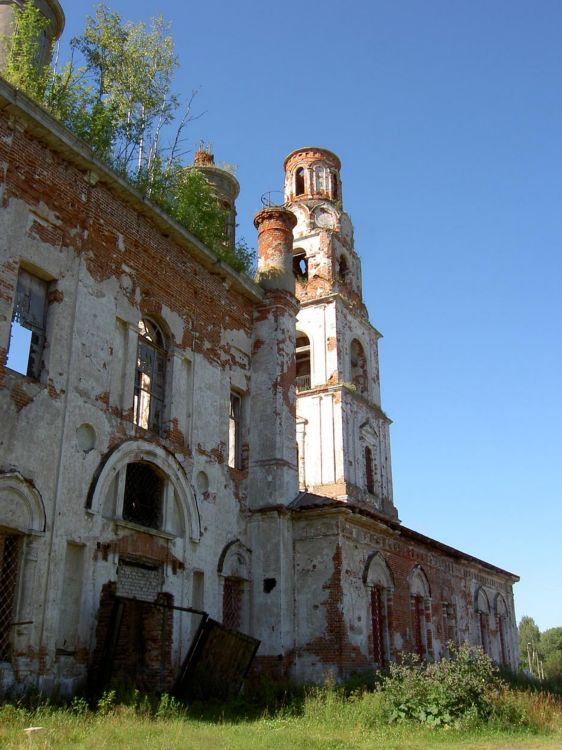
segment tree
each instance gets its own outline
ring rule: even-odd
[[[523,668],[532,669],[528,662],[528,644],[531,643],[531,648],[538,651],[540,646],[541,636],[540,631],[533,618],[528,616],[522,616],[518,627],[519,641],[520,663]]]
[[[555,627],[542,632],[540,645],[541,649],[541,653],[544,659],[544,663],[545,675],[549,678],[558,679],[562,679],[562,627]]]
[[[226,238],[227,217],[214,192],[201,173],[184,167],[181,161],[184,128],[191,119],[192,95],[185,102],[179,119],[180,99],[172,89],[173,76],[178,64],[169,27],[162,18],[152,19],[148,30],[144,23],[124,23],[119,15],[102,4],[97,5],[94,17],[87,17],[84,33],[71,41],[71,59],[59,70],[38,64],[41,40],[47,21],[29,0],[16,9],[14,32],[7,41],[7,61],[5,72],[6,79],[37,101],[91,147],[95,154],[205,243],[236,270],[250,272],[254,256],[243,242],[235,246]],[[171,129],[172,135],[169,145],[163,145],[163,133]]]

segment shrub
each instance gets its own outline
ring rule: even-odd
[[[491,659],[481,651],[465,644],[457,648],[451,645],[451,657],[432,664],[420,664],[416,656],[406,655],[398,664],[391,664],[388,675],[383,681],[381,686],[391,721],[413,720],[434,726],[458,724],[464,720],[472,723],[488,719],[493,712],[495,699],[502,685],[495,666]]]

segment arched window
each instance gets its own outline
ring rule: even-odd
[[[238,539],[226,545],[219,558],[218,571],[222,579],[223,594],[222,599],[222,620],[225,627],[237,631],[248,632],[250,623],[249,616],[250,605],[251,553]]]
[[[346,256],[343,254],[339,257],[338,264],[338,280],[341,284],[345,284],[347,282],[348,270],[348,264]]]
[[[351,344],[350,352],[351,356],[351,381],[356,387],[359,393],[363,394],[367,392],[368,377],[367,376],[367,363],[365,353],[362,344],[356,339],[354,339]]]
[[[293,257],[293,272],[297,280],[302,282],[308,280],[308,260],[305,251],[301,249],[295,249]]]
[[[309,338],[304,333],[297,331],[296,342],[296,388],[297,392],[310,390],[311,386],[311,348]]]
[[[146,462],[132,462],[127,465],[123,503],[123,519],[153,529],[161,529],[162,521],[162,516],[164,480],[161,474],[154,465]]]
[[[139,323],[139,336],[138,340],[134,403],[134,422],[140,427],[156,432],[160,432],[162,425],[164,402],[166,347],[165,337],[159,327],[152,320],[145,318]]]
[[[370,608],[370,615],[373,656],[373,660],[378,667],[382,667],[390,660],[391,650],[390,634],[391,630],[393,583],[392,576],[383,555],[377,551],[368,557],[363,574],[363,579],[368,591],[368,604]]]
[[[367,445],[364,452],[365,460],[365,478],[367,491],[371,494],[375,494],[375,484],[374,477],[373,458],[372,449]]]
[[[478,619],[480,643],[482,649],[486,654],[490,654],[489,623],[489,617],[490,611],[488,598],[485,591],[482,587],[479,587],[475,596],[475,609]]]
[[[305,175],[304,168],[301,167],[296,170],[295,175],[295,195],[298,196],[304,194],[305,190]]]
[[[444,653],[449,654],[449,643],[458,644],[456,609],[454,605],[449,601],[444,601],[442,606],[443,608],[443,634],[444,644],[443,642]]]
[[[410,596],[412,631],[412,644],[414,652],[419,656],[420,660],[433,659],[433,636],[431,610],[431,595],[428,580],[420,565],[414,568],[410,577]]]

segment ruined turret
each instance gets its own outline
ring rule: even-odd
[[[44,66],[50,62],[53,43],[59,39],[63,31],[65,23],[64,12],[58,0],[34,0],[34,6],[49,20],[49,25],[43,34],[39,55],[38,64]],[[6,42],[13,30],[14,19],[17,9],[22,3],[15,0],[3,0],[0,4],[0,72],[5,64]]]

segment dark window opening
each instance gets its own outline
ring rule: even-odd
[[[16,535],[10,535],[0,534],[0,661],[7,661],[10,657],[10,638],[14,619],[17,584],[20,537]]]
[[[371,611],[372,625],[373,647],[373,658],[375,663],[382,667],[385,663],[384,640],[384,636],[385,622],[383,606],[383,591],[381,586],[376,586],[371,589]]]
[[[304,281],[308,280],[308,262],[307,257],[305,251],[299,250],[293,255],[293,273],[296,278],[300,281]]]
[[[342,284],[346,284],[348,275],[348,265],[347,261],[346,256],[342,254],[339,259],[338,264],[338,281]]]
[[[304,168],[301,167],[296,170],[295,177],[295,195],[300,195],[304,194],[305,190],[305,177]]]
[[[263,582],[263,589],[264,593],[270,593],[275,587],[277,582],[275,578],[265,578]]]
[[[375,494],[375,486],[373,464],[373,457],[371,448],[367,445],[364,452],[365,456],[365,474],[367,491],[371,494]]]
[[[296,345],[296,388],[297,392],[310,390],[311,386],[311,350],[309,338],[301,332],[297,332]]]
[[[356,387],[358,392],[362,394],[366,393],[368,380],[367,373],[367,363],[365,354],[362,344],[356,339],[354,339],[351,344],[351,381]]]
[[[136,462],[127,465],[123,508],[123,519],[149,528],[160,529],[162,522],[162,512],[164,481],[161,475],[150,463]]]
[[[446,602],[443,605],[443,621],[444,631],[445,647],[447,654],[449,651],[449,644],[456,644],[457,642],[456,615],[454,606],[450,603]]]
[[[242,617],[243,591],[243,580],[235,578],[225,578],[223,592],[223,625],[228,628],[234,630],[240,630]]]
[[[7,367],[19,373],[35,379],[39,378],[42,356],[45,340],[45,320],[47,296],[47,282],[34,276],[22,269],[19,273],[18,277],[15,302],[10,331],[10,339],[7,358]]]
[[[160,432],[162,425],[164,402],[165,370],[166,352],[165,339],[157,324],[145,318],[139,325],[139,337],[138,341],[134,404],[134,420],[136,425],[155,432]]]
[[[333,200],[338,200],[338,181],[337,174],[333,171],[331,175],[332,187],[332,196]]]
[[[228,464],[230,468],[242,469],[241,429],[242,398],[238,393],[231,392],[230,397],[229,428],[229,445]]]

